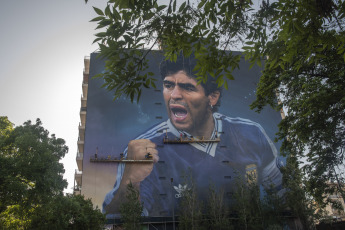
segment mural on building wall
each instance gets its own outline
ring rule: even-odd
[[[234,74],[236,80],[230,82],[229,90],[219,89],[211,77],[206,83],[197,84],[193,74],[195,59],[179,57],[176,63],[165,61],[159,52],[151,53],[149,71],[155,73],[157,89],[148,89],[143,92],[139,103],[131,103],[129,99],[121,98],[113,102],[111,93],[102,88],[102,79],[90,79],[89,84],[83,167],[83,194],[93,200],[109,217],[118,214],[119,205],[127,185],[130,181],[140,190],[140,198],[144,205],[144,214],[148,216],[170,216],[173,208],[176,212],[179,208],[179,202],[184,190],[192,187],[185,175],[192,176],[199,199],[206,200],[210,185],[224,192],[226,202],[232,202],[237,175],[253,175],[252,179],[263,187],[273,184],[279,188],[282,178],[279,168],[283,164],[277,150],[280,144],[271,142],[277,130],[276,124],[281,120],[279,113],[268,108],[258,114],[248,108],[255,98],[255,88],[261,74],[260,69],[255,67],[249,70],[249,64],[242,59],[238,70]],[[91,54],[90,78],[104,70],[104,62],[96,58],[98,54]]]

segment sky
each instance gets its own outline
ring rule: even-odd
[[[1,33],[0,40],[0,116],[7,116],[10,121],[18,126],[29,120],[35,121],[37,117],[41,119],[44,128],[59,138],[63,138],[70,150],[62,161],[65,171],[64,177],[69,184],[65,192],[72,193],[75,172],[77,168],[76,159],[77,150],[78,128],[80,120],[79,112],[81,103],[84,57],[97,50],[97,45],[91,45],[94,38],[96,24],[88,21],[97,16],[92,7],[92,5],[104,10],[107,0],[91,0],[86,5],[84,0],[2,0],[0,4],[0,29]]]

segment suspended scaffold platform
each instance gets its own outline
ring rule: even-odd
[[[114,157],[112,158],[109,154],[107,158],[102,157],[98,157],[98,150],[97,148],[96,153],[94,158],[90,158],[90,162],[97,163],[153,163],[153,157],[151,153],[147,153],[145,156],[145,159],[129,159],[126,157],[125,157],[123,153],[120,154],[120,158]]]
[[[90,158],[90,162],[99,163],[152,163],[154,162],[153,159],[145,159],[141,160],[131,159],[119,159],[97,158]]]
[[[179,144],[196,143],[203,143],[216,142],[220,142],[220,138],[211,139],[207,139],[187,138],[178,138],[172,139],[164,137],[163,142],[165,144]]]

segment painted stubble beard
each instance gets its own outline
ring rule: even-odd
[[[170,105],[179,105],[183,106],[187,113],[189,113],[189,107],[187,103],[181,101],[177,101],[173,99],[170,99],[168,103],[168,110],[170,110],[170,113],[174,113],[174,110],[170,108]]]
[[[192,116],[189,106],[186,102],[180,101],[179,100],[177,101],[173,99],[170,99],[167,107],[170,118],[172,123],[175,128],[185,131],[191,134],[192,135],[197,135],[197,134],[193,132],[195,131],[194,129],[196,126],[199,127],[195,122],[197,122],[199,125],[200,120],[206,120],[205,118],[206,114],[198,114],[201,115],[196,118]],[[188,119],[187,123],[183,122],[182,123],[178,122],[176,122],[174,118],[171,118],[178,116],[176,115],[179,111],[181,112],[181,108],[177,108],[175,109],[170,107],[171,105],[174,106],[174,105],[183,106],[183,108],[182,110],[185,110],[186,114],[188,114],[190,118]],[[186,127],[179,127],[180,125],[184,126]],[[189,126],[188,124],[189,122]]]
[[[183,102],[175,101],[174,99],[170,99],[168,103],[168,105],[172,105],[173,104],[177,105],[181,105],[185,107],[187,111],[188,109],[189,111],[189,107],[187,103]]]

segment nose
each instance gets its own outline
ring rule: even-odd
[[[171,93],[171,98],[175,100],[178,99],[182,99],[182,93],[180,88],[178,87],[180,86],[175,86]]]

